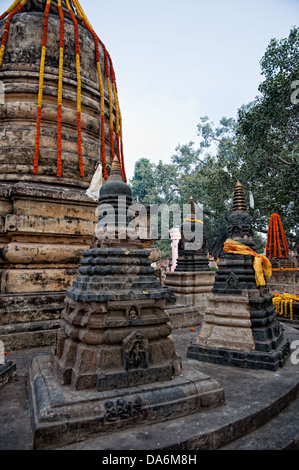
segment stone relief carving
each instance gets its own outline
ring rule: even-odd
[[[125,370],[129,370],[139,368],[148,368],[148,351],[149,347],[147,338],[146,338],[140,333],[133,331],[123,341],[123,354],[124,364]]]
[[[238,289],[239,279],[234,273],[231,273],[228,277],[226,281],[226,286],[227,290],[236,290]]]
[[[138,320],[140,317],[140,310],[137,306],[133,305],[127,309],[126,316],[128,320]]]
[[[114,421],[126,419],[137,416],[142,409],[142,402],[141,397],[137,396],[131,401],[124,399],[117,399],[116,402],[109,400],[105,403],[105,419],[108,421]]]

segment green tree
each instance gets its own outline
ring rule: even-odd
[[[235,185],[239,179],[242,183],[247,200],[248,213],[251,215],[257,251],[262,252],[265,246],[265,239],[271,214],[275,212],[280,213],[290,247],[299,241],[298,167],[299,139],[299,99],[293,98],[299,96],[299,29],[294,27],[290,32],[289,37],[281,40],[272,39],[260,63],[262,73],[265,78],[258,88],[260,95],[251,103],[240,106],[237,119],[223,117],[217,126],[206,116],[201,117],[197,129],[201,140],[197,149],[193,141],[177,147],[169,165],[161,161],[156,166],[146,159],[141,159],[136,163],[135,172],[132,182],[133,194],[143,202],[186,204],[191,195],[195,202],[203,205],[205,233],[210,250],[220,234],[225,234]],[[298,86],[298,92],[294,93],[294,86]]]
[[[155,165],[151,163],[149,159],[145,158],[140,158],[135,164],[134,175],[130,183],[131,188],[132,192],[133,200],[138,201],[144,203],[156,203],[158,196],[158,189],[156,184],[155,173]]]
[[[281,216],[289,244],[296,243],[298,248],[299,236],[298,232],[299,224],[298,184],[299,178],[299,101],[292,98],[294,91],[294,86],[299,78],[299,28],[293,27],[290,32],[288,37],[280,40],[272,39],[260,63],[262,75],[266,78],[259,86],[260,94],[248,109],[239,109],[237,133],[239,153],[242,162],[241,173],[254,194],[255,202],[255,219],[256,227],[262,231],[267,227],[271,214],[277,212]]]

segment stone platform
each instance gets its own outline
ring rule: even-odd
[[[145,425],[139,423],[125,430],[116,430],[106,435],[100,434],[79,443],[56,446],[59,450],[97,450],[101,462],[102,455],[136,455],[134,451],[142,451],[141,456],[155,451],[161,454],[176,452],[196,454],[197,450],[234,449],[269,450],[299,449],[299,364],[293,364],[290,357],[283,368],[276,372],[264,370],[252,370],[202,362],[186,358],[186,350],[190,342],[195,339],[198,333],[198,328],[191,332],[188,327],[172,331],[177,351],[183,358],[183,374],[189,369],[203,373],[216,380],[225,391],[226,403],[222,406],[179,418],[166,420],[160,423]],[[28,392],[26,384],[28,376],[28,364],[37,356],[49,355],[49,348],[36,348],[19,351],[8,352],[8,358],[17,364],[16,377],[0,389],[0,450],[33,450],[33,439],[28,410]],[[292,343],[299,340],[299,332],[285,324],[285,334]],[[203,454],[198,454],[197,460],[201,459]],[[299,357],[293,348],[294,357]]]
[[[169,314],[170,321],[172,328],[178,328],[193,327],[202,324],[204,313],[202,310],[193,305],[176,304],[177,303],[173,306],[166,306],[165,311]]]
[[[34,358],[29,370],[29,388],[32,420],[34,431],[34,448],[39,449],[47,449],[84,440],[95,434],[107,434],[118,430],[122,430],[144,424],[150,424],[180,417],[205,409],[224,404],[225,399],[223,390],[217,382],[201,372],[190,369],[170,380],[98,392],[97,389],[75,390],[68,385],[61,386],[54,375],[49,356]]]
[[[299,269],[295,270],[288,270],[273,270],[271,278],[268,282],[268,286],[271,293],[277,293],[281,294],[286,293],[293,295],[298,295],[299,289]]]

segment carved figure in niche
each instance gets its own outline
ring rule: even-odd
[[[123,352],[124,364],[125,370],[140,368],[148,368],[148,340],[141,334],[137,332],[132,332],[128,337],[123,340]]]
[[[239,278],[233,273],[231,273],[228,277],[226,282],[226,286],[227,290],[237,290],[238,288]]]
[[[230,218],[229,222],[229,226],[227,230],[227,234],[229,238],[235,238],[246,237],[246,236],[250,238],[253,236],[252,228],[248,214],[247,213],[241,215],[237,214],[233,214]]]
[[[129,309],[128,318],[130,320],[137,320],[139,316],[138,309],[134,306],[133,306]]]

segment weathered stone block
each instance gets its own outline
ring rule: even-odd
[[[198,412],[202,409],[218,407],[225,403],[225,396],[224,391],[217,382],[204,374],[190,370],[186,370],[179,376],[173,377],[170,381],[154,382],[142,385],[126,387],[114,389],[110,388],[109,393],[94,389],[73,391],[70,386],[60,385],[53,373],[47,357],[38,357],[33,362],[29,371],[30,405],[34,431],[34,449],[52,449],[56,447],[75,442],[79,442],[95,434],[99,435],[108,433],[118,429],[129,429],[139,424],[160,422]],[[109,376],[107,379],[107,387],[110,387]],[[136,382],[140,383],[138,376]]]

